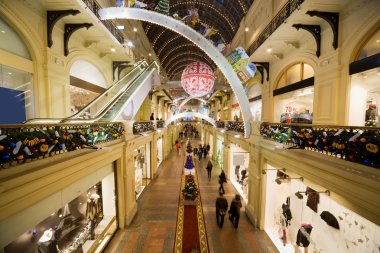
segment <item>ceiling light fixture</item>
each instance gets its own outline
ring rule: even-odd
[[[137,32],[138,30],[135,26],[133,29],[134,32]]]
[[[245,32],[248,32],[249,30],[249,28],[247,26],[245,29]]]
[[[123,25],[117,25],[116,27],[118,28],[116,29],[123,30],[125,29],[125,26]]]
[[[380,40],[376,40],[376,43],[379,43],[380,41]],[[3,32],[3,31],[2,30],[2,32]]]
[[[2,34],[6,33],[5,30],[1,30],[1,33],[4,33]]]
[[[112,51],[110,52],[115,52],[117,50],[113,47],[112,46],[110,50]]]
[[[127,44],[128,47],[133,47],[134,45],[132,41],[128,41]]]
[[[272,48],[270,47],[266,50],[268,53],[272,52]]]
[[[150,53],[147,55],[152,56],[152,54]]]

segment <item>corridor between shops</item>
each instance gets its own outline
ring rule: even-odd
[[[118,231],[105,252],[110,253],[132,253],[147,252],[151,253],[160,252],[173,252],[176,228],[177,213],[180,187],[184,158],[183,149],[178,155],[174,148],[168,157],[161,165],[158,176],[144,191],[138,200],[138,211],[132,223],[127,229]],[[278,252],[265,233],[256,229],[249,221],[245,214],[243,203],[239,227],[236,231],[226,217],[224,227],[221,229],[217,226],[215,218],[215,200],[218,195],[218,176],[222,170],[217,166],[214,166],[212,173],[212,180],[208,182],[206,167],[207,160],[203,159],[199,162],[195,163],[198,176],[209,247],[210,252],[220,253],[225,252]],[[229,182],[225,185],[226,195],[229,204],[237,192],[232,184]],[[193,141],[193,146],[199,145],[199,141]]]

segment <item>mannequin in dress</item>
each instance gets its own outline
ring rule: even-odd
[[[37,244],[37,246],[35,250],[35,253],[56,253],[57,251],[56,247],[57,243],[57,242],[54,235],[55,231],[51,228],[47,229],[49,230],[45,230],[43,234],[39,240]]]

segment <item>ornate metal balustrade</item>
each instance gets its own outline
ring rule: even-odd
[[[91,148],[98,149],[94,145],[119,139],[124,135],[124,126],[120,123],[95,123],[83,125],[65,124],[25,125],[6,125],[0,126],[0,168],[6,168],[48,157],[84,148]]]
[[[134,122],[133,125],[133,134],[140,134],[151,131],[155,131],[155,127],[153,121],[142,121],[140,122]]]
[[[264,138],[284,144],[290,147],[298,147],[307,150],[320,153],[353,162],[358,163],[377,168],[380,168],[380,128],[340,126],[325,126],[315,125],[268,123],[261,123],[260,132]]]
[[[98,3],[94,0],[82,0],[87,6],[95,15],[119,42],[122,44],[124,43],[124,38],[122,33],[118,30],[116,26],[112,21],[108,20],[101,20],[99,15],[98,11],[102,8],[99,3]]]
[[[244,133],[244,122],[242,121],[228,121],[226,126],[227,130],[232,131]]]
[[[251,55],[276,31],[287,19],[304,1],[305,0],[289,0],[266,27],[257,38],[251,45],[248,50],[248,54]]]
[[[216,121],[215,124],[216,122],[216,127],[219,128],[225,128],[225,122],[223,121]]]
[[[164,128],[165,124],[165,121],[157,121],[156,123],[156,127],[159,129],[160,128]]]

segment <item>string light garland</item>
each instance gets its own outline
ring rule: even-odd
[[[189,27],[185,24],[171,17],[147,10],[132,8],[111,7],[99,10],[99,15],[102,20],[110,19],[123,18],[131,19],[149,22],[163,26],[172,31],[180,34],[193,42],[198,41],[195,45],[207,54],[216,64],[231,85],[232,90],[240,105],[240,107],[244,124],[244,135],[247,139],[250,135],[251,129],[249,120],[251,116],[248,99],[242,86],[241,82],[226,59],[209,41],[196,31]]]
[[[175,57],[170,58],[166,63],[162,61],[161,62],[164,68],[166,68],[166,66],[170,66],[171,63],[179,57],[181,57],[187,55],[191,55],[198,56],[200,58],[204,59],[204,55],[202,54],[197,53],[199,52],[194,52],[188,51],[183,53],[177,54],[176,53]],[[209,65],[213,65],[206,59],[205,59]]]

